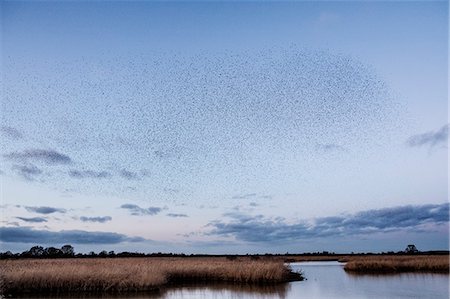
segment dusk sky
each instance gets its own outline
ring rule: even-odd
[[[0,251],[22,251],[36,245],[59,247],[71,243],[77,252],[106,250],[152,252],[219,253],[273,253],[323,251],[347,252],[403,250],[408,244],[415,244],[419,250],[449,250],[448,142],[448,2],[421,1],[417,2],[136,2],[31,2],[1,1],[1,13],[1,196]]]

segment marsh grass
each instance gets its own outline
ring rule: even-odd
[[[406,256],[380,256],[358,257],[351,257],[347,258],[347,262],[344,268],[346,271],[356,273],[386,273],[411,272],[449,273],[449,255],[426,255],[410,256],[404,255]]]
[[[270,260],[266,259],[256,260],[241,258],[231,261],[224,258],[207,257],[209,258],[119,258],[65,259],[42,259],[4,260],[0,261],[0,285],[1,293],[6,294],[31,293],[49,293],[53,294],[68,293],[82,293],[105,292],[118,293],[123,292],[156,291],[162,286],[183,283],[218,282],[256,284],[277,283],[301,279],[300,275],[295,274],[280,260]]]

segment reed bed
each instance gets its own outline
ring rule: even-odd
[[[301,279],[301,275],[294,273],[280,260],[261,260],[239,259],[231,261],[224,258],[111,258],[73,259],[48,259],[0,260],[0,293],[5,294],[32,293],[51,293],[55,294],[66,293],[121,292],[156,291],[162,286],[181,283],[219,282],[257,284],[262,283],[277,283]]]
[[[449,273],[449,255],[431,255],[429,256],[425,255],[423,256],[381,256],[359,257],[350,257],[344,267],[345,271],[356,273],[387,273],[410,272]]]

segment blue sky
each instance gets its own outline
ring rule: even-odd
[[[1,4],[2,47],[1,166],[2,200],[1,250],[23,250],[37,243],[52,245],[73,244],[78,251],[101,250],[173,251],[219,253],[333,251],[375,251],[400,250],[412,242],[420,249],[448,249],[448,2],[285,2],[281,3],[233,2],[91,2],[5,2]]]

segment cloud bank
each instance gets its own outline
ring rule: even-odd
[[[29,227],[0,227],[0,241],[11,243],[22,243],[45,244],[115,244],[125,242],[141,242],[146,240],[139,237],[131,237],[121,234],[109,232],[91,232],[79,230],[65,230],[56,232],[45,230],[36,230]]]
[[[405,206],[364,211],[349,215],[343,215],[328,217],[318,218],[311,222],[305,221],[300,221],[296,223],[288,223],[282,218],[269,219],[261,215],[253,216],[235,212],[223,215],[232,219],[228,222],[220,220],[213,221],[207,225],[213,229],[207,235],[215,235],[233,237],[237,240],[249,242],[278,242],[334,236],[344,236],[361,235],[373,233],[398,231],[405,230],[427,231],[440,224],[444,224],[449,222],[449,203],[435,205]]]

